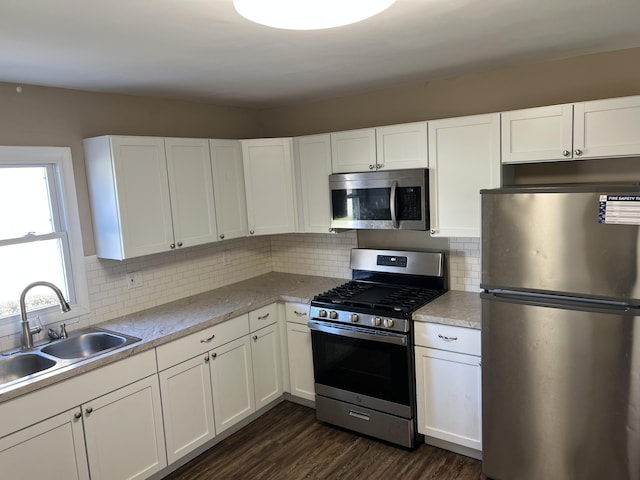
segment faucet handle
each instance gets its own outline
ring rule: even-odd
[[[67,338],[68,336],[66,329],[66,324],[64,323],[63,322],[60,326],[60,331],[59,338]]]

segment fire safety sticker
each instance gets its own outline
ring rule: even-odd
[[[640,225],[640,195],[607,195],[600,195],[598,219],[599,223],[612,224]]]

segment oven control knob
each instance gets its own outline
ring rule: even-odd
[[[330,311],[329,313],[329,317],[332,319],[337,319],[338,317],[338,313],[335,311]]]
[[[327,311],[323,309],[321,310],[319,310],[318,315],[320,317],[327,317]]]
[[[385,319],[384,324],[387,328],[392,328],[394,325],[394,320],[392,319]]]
[[[354,313],[350,315],[350,321],[353,323],[358,323],[359,321],[359,315]]]
[[[382,323],[382,319],[379,317],[375,317],[371,319],[371,322],[373,326],[380,326]]]

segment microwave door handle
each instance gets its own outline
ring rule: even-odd
[[[398,185],[397,181],[393,181],[390,192],[390,210],[392,223],[394,228],[399,228],[399,223],[397,218],[396,205],[396,195],[397,185]]]

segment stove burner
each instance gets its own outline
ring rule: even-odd
[[[411,313],[427,302],[441,293],[440,291],[415,287],[357,281],[351,281],[315,296],[313,300],[315,303],[334,304],[349,307],[357,307],[365,309],[394,311],[404,313]]]

